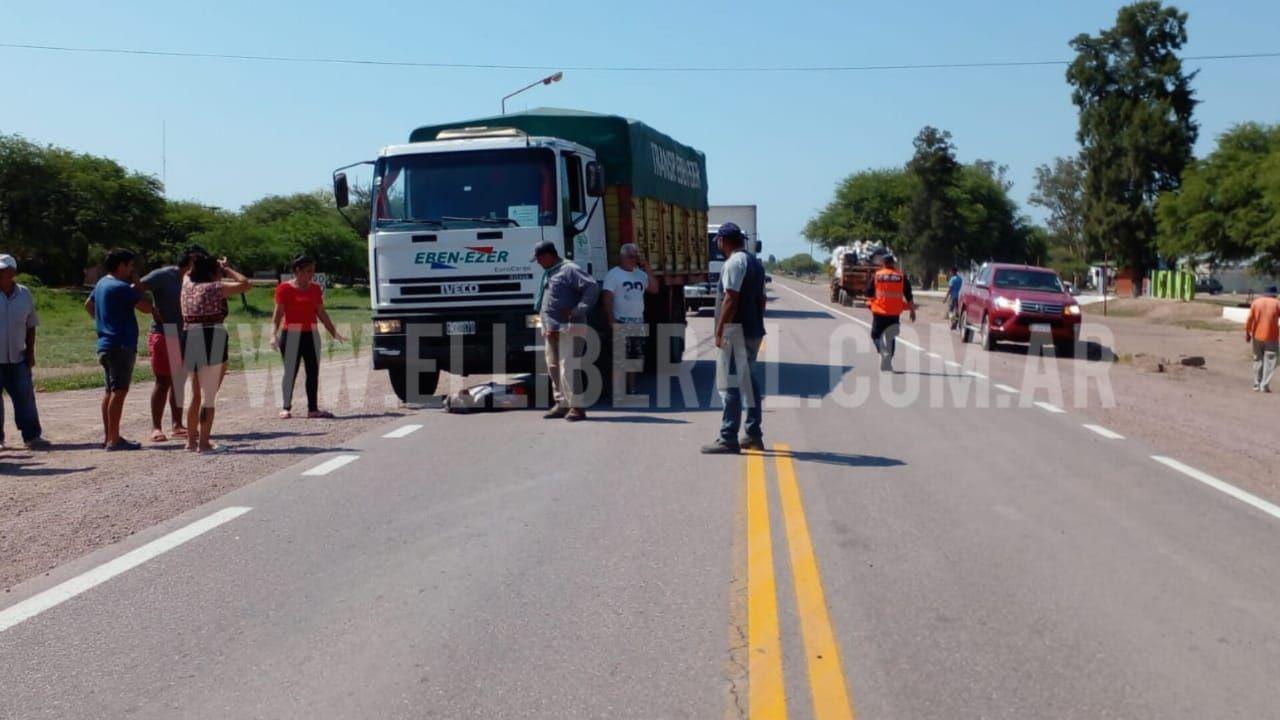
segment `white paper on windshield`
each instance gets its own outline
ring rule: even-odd
[[[517,205],[508,207],[507,217],[517,222],[520,227],[536,227],[539,223],[538,205]]]

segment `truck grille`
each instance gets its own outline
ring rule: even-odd
[[[1064,308],[1063,304],[1055,304],[1024,301],[1020,303],[1020,308],[1023,313],[1032,314],[1040,314],[1058,316],[1062,315]]]

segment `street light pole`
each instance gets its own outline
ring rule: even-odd
[[[553,83],[558,82],[563,78],[563,72],[558,72],[541,79],[512,92],[502,98],[502,115],[506,114],[505,104],[508,99],[523,92],[539,85],[549,85]]]

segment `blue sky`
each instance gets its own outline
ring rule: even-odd
[[[369,4],[227,0],[216,4],[161,1],[106,3],[66,0],[54,3],[5,3],[0,10],[0,42],[471,63],[558,65],[846,65],[1068,59],[1070,37],[1112,24],[1117,2],[697,2],[382,2]],[[381,145],[403,141],[416,125],[496,113],[501,95],[539,76],[531,71],[362,67],[65,54],[0,48],[0,131],[115,158],[133,169],[160,175],[162,122],[167,125],[168,195],[233,208],[266,194],[325,187],[333,167],[371,157]],[[951,130],[962,160],[989,159],[1008,165],[1018,201],[1026,201],[1035,165],[1075,151],[1075,114],[1061,67],[874,72],[728,74],[567,72],[562,83],[521,95],[512,108],[552,105],[634,116],[706,152],[712,203],[757,203],[766,251],[782,256],[808,248],[799,232],[843,176],[857,169],[901,165],[909,157],[911,139],[925,123]],[[1280,59],[1196,63],[1203,153],[1217,135],[1238,121],[1280,122]],[[1178,3],[1191,14],[1188,55],[1280,50],[1280,2],[1258,0]]]

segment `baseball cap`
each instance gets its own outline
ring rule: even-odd
[[[716,234],[717,237],[726,237],[741,238],[743,233],[739,226],[732,222],[727,222],[720,225]]]
[[[1264,291],[1264,295],[1273,297],[1277,295],[1280,290],[1274,284]],[[0,267],[3,267],[3,258],[8,256],[0,256]]]
[[[534,248],[531,260],[535,260],[540,256],[547,253],[553,253],[558,255],[558,250],[554,242],[545,240],[537,243]]]
[[[14,257],[8,254],[0,254],[0,270],[9,269],[17,270],[17,263]]]

